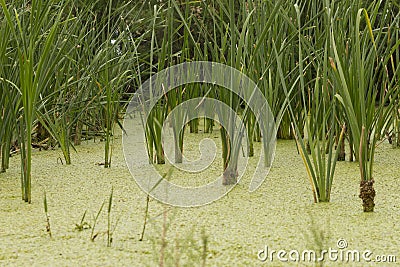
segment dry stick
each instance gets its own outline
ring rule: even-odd
[[[147,194],[146,203],[145,214],[144,218],[144,222],[142,231],[141,236],[139,240],[140,241],[142,241],[143,240],[146,226],[148,213],[149,203],[150,198],[149,194]]]
[[[147,194],[146,203],[145,213],[144,218],[144,222],[142,231],[141,236],[139,240],[140,241],[142,241],[144,237],[145,230],[147,222],[148,212],[149,208],[150,192],[152,192],[161,182],[166,177],[171,175],[172,170],[171,169],[164,175],[163,175],[151,189]]]
[[[165,254],[165,249],[167,245],[166,239],[167,225],[167,213],[169,209],[164,205],[163,218],[163,226],[162,231],[161,244],[160,259],[159,266],[162,267],[164,266]],[[162,179],[170,176],[172,172],[172,171],[171,167],[168,172],[164,175]],[[161,178],[160,180],[152,189],[152,190],[161,182]]]
[[[162,233],[161,244],[160,259],[159,266],[162,267],[164,266],[165,252],[166,242],[167,220],[167,211],[166,207],[164,207],[163,218],[163,226]]]
[[[46,230],[49,234],[50,239],[52,236],[50,224],[50,217],[48,213],[48,209],[47,202],[46,192],[44,192],[44,207],[46,218],[46,222],[47,222],[46,226]]]
[[[179,267],[180,256],[180,252],[179,245],[180,247],[179,238],[179,233],[180,232],[176,233],[175,245],[174,249],[174,253],[175,259],[174,258],[175,264],[176,265],[174,266]]]
[[[112,234],[113,234],[111,230],[111,214],[112,204],[113,192],[113,188],[112,186],[111,193],[109,198],[108,213],[107,211],[108,216],[107,217],[108,221],[107,234],[107,247],[111,247],[112,239]]]
[[[202,258],[202,267],[205,267],[206,265],[207,254],[207,250],[208,238],[205,232],[205,230],[203,227],[202,232],[202,241],[203,245]]]

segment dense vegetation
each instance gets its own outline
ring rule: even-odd
[[[71,162],[70,150],[84,139],[99,137],[105,141],[104,167],[111,167],[113,135],[116,126],[120,125],[126,103],[144,81],[153,74],[175,64],[191,61],[213,61],[225,64],[241,71],[255,81],[267,100],[276,120],[278,138],[295,138],[311,182],[315,202],[329,202],[336,161],[345,159],[345,143],[349,144],[348,159],[357,161],[360,166],[360,193],[365,211],[374,211],[373,167],[375,146],[386,136],[395,148],[400,146],[399,60],[400,56],[399,5],[396,0],[376,1],[302,1],[272,0],[239,1],[231,0],[199,1],[182,1],[178,0],[125,2],[117,1],[44,1],[1,0],[0,27],[0,121],[1,171],[7,171],[10,153],[20,153],[22,196],[26,202],[31,202],[31,147],[48,148],[59,146],[63,152],[66,164]],[[161,164],[165,162],[161,138],[161,129],[168,112],[185,100],[201,96],[217,98],[243,115],[250,138],[248,157],[253,155],[253,143],[262,140],[254,115],[249,112],[238,96],[220,87],[197,84],[191,90],[180,88],[174,90],[150,112],[150,119],[146,127],[149,161]],[[235,157],[233,146],[225,130],[220,128],[225,169]],[[227,184],[236,183],[235,170],[225,170]],[[176,135],[177,148],[183,149],[184,131]],[[198,132],[198,120],[192,120],[188,126],[191,132]],[[209,118],[204,131],[212,131],[214,124]]]

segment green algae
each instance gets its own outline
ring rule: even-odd
[[[257,163],[257,159],[250,159],[248,169],[239,184],[223,198],[209,205],[195,208],[171,208],[168,212],[168,229],[166,237],[168,253],[172,256],[178,239],[183,244],[197,244],[192,247],[179,247],[182,263],[190,257],[198,258],[197,250],[201,249],[201,231],[203,227],[208,237],[207,266],[259,266],[263,264],[257,257],[257,253],[267,245],[270,249],[299,250],[315,248],[337,248],[337,240],[345,237],[349,249],[370,250],[376,255],[400,255],[400,226],[399,221],[400,201],[398,197],[398,190],[400,183],[400,150],[391,149],[389,144],[381,144],[377,150],[374,170],[375,188],[377,192],[375,213],[362,213],[361,201],[358,197],[359,176],[357,163],[338,162],[332,189],[331,202],[314,204],[305,169],[292,141],[279,141],[273,166],[261,187],[253,193],[248,192],[251,169]],[[0,265],[76,266],[80,265],[95,266],[153,266],[158,264],[164,205],[154,200],[150,201],[149,218],[144,241],[139,241],[142,228],[146,194],[139,189],[126,166],[121,147],[121,139],[117,136],[112,168],[108,169],[98,165],[103,159],[103,144],[89,142],[77,147],[78,153],[72,153],[72,166],[62,165],[57,158],[63,156],[60,150],[35,152],[33,158],[32,205],[27,205],[20,200],[19,171],[19,157],[11,158],[10,170],[0,175]],[[119,218],[112,247],[108,249],[105,232],[107,228],[106,212],[102,213],[96,226],[100,234],[94,242],[90,242],[90,230],[76,231],[74,226],[81,221],[82,214],[87,210],[86,221],[91,224],[102,202],[107,200],[112,186],[114,187],[113,206],[113,218]],[[186,185],[197,185],[207,183],[211,174],[221,172],[221,158],[218,154],[207,174],[195,174],[189,177],[185,172],[175,171],[172,180],[176,183]],[[216,141],[216,148],[220,148],[218,134],[187,134],[185,141],[185,150],[194,159],[199,157],[198,145],[201,138],[210,137]],[[53,237],[49,238],[46,232],[46,219],[43,210],[43,192],[46,190]],[[276,260],[263,265],[282,266],[288,265]],[[366,266],[365,262],[351,262],[350,266]],[[336,266],[340,263],[326,261],[327,266]],[[315,265],[297,262],[292,265]],[[166,170],[169,166],[160,166]]]

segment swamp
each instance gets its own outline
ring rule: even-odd
[[[400,5],[397,0],[316,1],[262,0],[247,1],[231,0],[193,1],[173,0],[120,1],[106,0],[80,1],[0,0],[0,266],[360,266],[395,266],[400,260],[400,183]]]

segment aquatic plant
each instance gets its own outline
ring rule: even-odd
[[[9,35],[12,39],[12,45],[15,47],[13,55],[17,60],[17,64],[11,66],[18,71],[18,79],[14,81],[6,80],[8,85],[11,89],[11,94],[18,98],[17,105],[19,108],[15,118],[17,118],[17,129],[21,152],[21,180],[22,196],[23,200],[29,203],[31,202],[31,179],[32,131],[34,125],[36,114],[36,107],[39,96],[46,88],[54,86],[54,76],[56,71],[63,62],[63,57],[65,50],[66,42],[64,37],[67,33],[70,21],[63,19],[65,5],[61,4],[56,6],[49,6],[45,5],[40,1],[32,1],[29,6],[24,5],[20,6],[14,6],[15,2],[7,4],[4,0],[0,1],[4,16],[11,33]],[[15,10],[14,14],[10,11],[11,8]],[[9,97],[10,100],[15,97]]]
[[[355,155],[360,167],[360,197],[363,201],[363,208],[365,212],[373,212],[375,204],[373,200],[375,196],[373,170],[375,150],[377,143],[385,132],[388,126],[388,122],[392,114],[394,103],[392,96],[396,96],[399,89],[395,86],[391,86],[391,81],[387,82],[387,76],[380,77],[376,70],[384,67],[382,63],[386,57],[390,57],[392,53],[392,47],[387,45],[388,32],[383,27],[388,22],[390,28],[395,27],[394,22],[377,21],[380,6],[383,5],[383,17],[388,16],[390,2],[383,3],[379,2],[374,2],[366,9],[355,4],[340,22],[332,22],[336,19],[333,16],[330,30],[333,57],[331,61],[333,72],[334,86],[338,88],[335,96],[343,106],[349,125],[348,125],[355,149]],[[344,25],[352,25],[347,36],[337,30]],[[377,31],[372,28],[377,22],[380,26]],[[364,19],[364,31],[360,29],[362,19]],[[350,38],[352,42],[346,41],[346,38]],[[378,77],[383,80],[377,83]],[[332,2],[331,10],[335,8]],[[347,54],[347,58],[340,56]],[[375,102],[379,95],[378,103]]]
[[[165,99],[160,100],[157,104],[158,99],[153,95],[154,87],[149,87],[149,99],[145,99],[143,95],[142,96],[141,102],[150,101],[151,110],[147,110],[143,104],[143,114],[139,113],[142,119],[142,124],[145,129],[146,142],[149,161],[150,164],[156,163],[159,164],[164,164],[165,162],[164,150],[162,144],[162,129],[167,112],[167,105],[165,105]],[[150,49],[150,58],[149,62],[151,74],[153,74],[153,69],[157,68],[158,71],[162,70],[167,51],[167,47],[164,42],[160,49],[157,47],[156,36],[157,19],[162,9],[154,6],[154,12],[152,22]],[[156,54],[159,63],[155,66],[153,62]],[[159,82],[155,86],[159,88],[163,87]],[[148,119],[144,121],[143,117]],[[153,86],[151,82],[149,86]]]
[[[113,240],[113,235],[118,224],[119,220],[118,218],[114,224],[113,226],[112,222],[112,218],[111,218],[114,190],[112,186],[110,194],[108,198],[107,213],[107,228],[105,231],[95,232],[95,228],[98,222],[98,220],[101,214],[103,209],[106,202],[107,201],[103,201],[96,215],[93,219],[93,221],[92,226],[84,221],[84,216],[85,218],[86,210],[81,220],[81,224],[76,224],[76,229],[80,231],[81,231],[87,227],[86,229],[91,228],[91,231],[90,240],[94,242],[97,237],[101,234],[102,234],[106,235],[107,245],[107,247],[111,247]]]
[[[314,202],[329,202],[337,158],[340,151],[340,147],[334,148],[336,138],[340,143],[343,138],[345,127],[342,126],[338,137],[337,125],[336,121],[337,115],[335,100],[333,97],[335,94],[335,88],[329,85],[328,78],[328,55],[329,33],[327,30],[321,37],[325,38],[323,43],[316,43],[316,45],[320,45],[324,52],[321,54],[315,53],[311,41],[318,41],[316,40],[310,40],[304,37],[303,31],[307,30],[306,25],[301,25],[301,18],[302,14],[299,6],[295,4],[293,13],[297,18],[297,26],[293,22],[292,26],[297,28],[298,46],[298,64],[297,68],[298,78],[291,85],[289,89],[281,67],[282,61],[282,54],[286,51],[281,49],[279,52],[274,44],[275,55],[277,62],[277,68],[283,89],[287,98],[288,110],[292,120],[292,126],[297,145],[308,175],[313,194]],[[291,95],[295,87],[299,87],[301,98],[301,104],[291,101]],[[306,119],[298,121],[297,116],[294,110],[294,105],[300,106],[303,110],[302,113],[307,115]],[[329,26],[331,14],[327,8],[327,12],[320,14],[319,20],[323,21]],[[308,72],[314,73],[315,77],[308,82],[307,88],[304,74]],[[316,72],[312,71],[313,64],[304,64],[311,61],[316,67]],[[308,55],[304,59],[303,55]]]
[[[261,47],[273,22],[276,17],[276,11],[281,5],[281,1],[272,5],[257,2],[254,6],[258,5],[263,7],[267,6],[273,14],[262,28],[263,35],[256,37],[254,28],[256,24],[254,17],[256,13],[260,18],[263,13],[262,9],[249,9],[247,3],[231,1],[216,1],[211,4],[200,4],[199,11],[193,15],[194,21],[192,25],[200,35],[199,39],[205,42],[193,44],[193,52],[195,60],[210,60],[226,64],[252,77],[259,73],[253,66],[249,69],[248,65],[258,61],[252,60],[258,57],[258,53],[263,53],[263,49],[258,49],[258,45]],[[235,114],[243,113],[242,118],[247,129],[249,146],[248,147],[247,155],[251,157],[254,153],[253,148],[253,139],[260,140],[260,133],[255,116],[240,97],[233,92],[217,86],[202,86],[205,88],[210,88],[213,90],[204,89],[203,97],[211,97],[215,98],[229,106],[235,112],[231,113],[223,112],[219,106],[209,110],[215,110],[218,120],[224,124],[224,127],[220,127],[221,140],[222,144],[222,155],[224,174],[223,179],[223,183],[227,185],[236,183],[237,175],[237,163],[239,154],[241,150],[241,139],[232,131],[236,122]],[[247,100],[251,98],[252,92],[251,88],[243,88],[243,96],[248,96]],[[241,82],[232,77],[225,77],[233,84],[238,84]],[[189,27],[187,22],[191,18],[186,18],[181,15],[180,17],[186,27]],[[262,69],[263,71],[265,62],[262,63]],[[256,49],[252,49],[255,44]],[[262,41],[258,40],[259,37]]]
[[[228,65],[245,74],[257,83],[267,100],[279,128],[277,132],[280,138],[295,137],[318,201],[328,201],[337,159],[344,159],[344,144],[347,137],[350,148],[349,159],[355,156],[360,168],[362,198],[372,200],[362,192],[373,192],[373,163],[375,147],[386,133],[394,146],[399,144],[400,115],[398,93],[400,46],[398,29],[399,25],[399,6],[397,1],[343,1],[339,4],[328,0],[318,2],[300,1],[295,4],[289,1],[242,1],[227,0],[183,2],[174,0],[144,3],[110,1],[93,3],[70,0],[45,4],[39,1],[1,0],[0,32],[3,37],[0,41],[0,137],[1,173],[8,169],[10,150],[21,154],[21,190],[24,201],[31,202],[31,168],[32,144],[49,147],[59,146],[68,165],[71,161],[70,149],[79,144],[84,135],[87,139],[99,136],[104,142],[104,167],[111,167],[113,136],[128,98],[127,92],[132,93],[151,75],[175,64],[190,61],[214,61]],[[155,103],[153,110],[145,110],[139,115],[149,117],[144,123],[149,163],[165,163],[162,135],[162,127],[169,113],[185,101],[195,98],[213,98],[227,104],[244,120],[249,142],[247,157],[254,154],[254,142],[266,138],[261,132],[256,117],[239,96],[214,85],[190,84],[171,91]],[[223,126],[220,130],[225,184],[236,183],[236,163],[241,149],[239,140]],[[204,132],[213,131],[214,116],[233,125],[236,119],[210,106]],[[186,125],[181,130],[173,126],[175,146],[175,162],[181,163]],[[181,109],[172,123],[184,121],[190,113]],[[191,132],[198,132],[198,118],[188,122]],[[365,209],[372,210],[370,202]]]
[[[67,164],[71,163],[70,148],[80,143],[83,131],[87,135],[103,135],[105,140],[105,167],[109,167],[111,162],[114,127],[118,122],[120,114],[124,107],[123,95],[133,86],[141,72],[132,71],[143,67],[135,64],[138,60],[137,48],[144,39],[145,35],[133,39],[132,33],[139,29],[146,30],[143,24],[146,20],[137,19],[144,4],[134,4],[128,1],[122,5],[110,5],[105,16],[98,16],[93,11],[95,3],[80,3],[70,0],[49,3],[45,5],[39,1],[26,2],[15,0],[9,2],[1,1],[2,14],[0,28],[3,37],[0,43],[1,54],[0,81],[1,104],[0,129],[0,146],[2,163],[1,172],[8,168],[10,150],[14,149],[21,154],[21,184],[23,199],[27,202],[31,201],[31,160],[33,139],[35,146],[49,148],[58,143]]]

